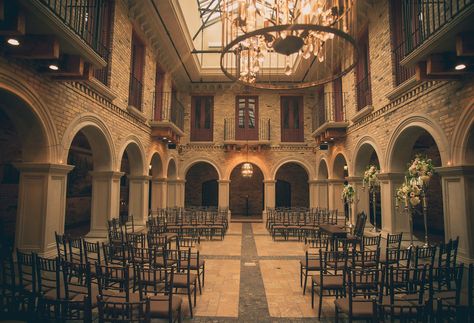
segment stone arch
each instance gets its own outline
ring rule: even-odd
[[[207,206],[205,207],[213,206],[217,207],[219,199],[218,184],[218,180],[221,178],[217,167],[212,163],[206,160],[196,160],[186,166],[188,167],[183,167],[185,170],[182,178],[185,179],[185,206]]]
[[[319,163],[318,168],[318,175],[317,179],[319,180],[328,179],[329,177],[329,170],[328,163],[326,158],[322,158]]]
[[[247,157],[243,158],[240,156],[238,156],[228,162],[227,163],[227,167],[224,173],[223,179],[225,180],[229,180],[231,174],[235,167],[247,161],[255,165],[260,169],[263,174],[264,178],[264,180],[268,180],[270,177],[269,171],[263,159],[256,156],[249,155],[247,159]]]
[[[446,165],[449,160],[449,150],[448,141],[441,127],[433,120],[425,115],[421,115],[415,114],[408,117],[401,121],[394,131],[388,143],[386,155],[384,159],[385,163],[384,169],[388,172],[404,172],[406,167],[406,160],[410,159],[411,150],[396,151],[401,141],[404,141],[405,145],[411,146],[416,142],[418,135],[425,131],[432,136],[438,148],[440,154],[442,165]]]
[[[166,171],[166,178],[169,180],[174,180],[178,179],[178,171],[177,164],[174,158],[170,158],[168,161]]]
[[[220,168],[217,163],[213,160],[208,158],[203,158],[197,157],[199,158],[192,159],[191,161],[187,162],[187,164],[182,167],[182,171],[181,178],[185,178],[188,172],[192,167],[193,166],[198,163],[204,163],[209,164],[215,169],[217,173],[219,178],[217,179],[222,179],[222,172]]]
[[[308,179],[311,180],[315,178],[314,171],[312,167],[305,161],[297,159],[290,157],[281,160],[274,166],[271,172],[272,176],[271,179],[276,179],[276,175],[279,169],[286,164],[290,163],[294,163],[302,167],[306,172],[308,176]]]
[[[372,152],[375,152],[382,172],[383,172],[382,166],[384,165],[384,161],[380,158],[383,156],[379,147],[375,140],[369,136],[365,136],[359,140],[355,148],[354,149],[352,159],[353,163],[352,164],[353,168],[350,173],[356,176],[362,176],[365,170],[367,165],[369,164]]]
[[[334,155],[334,157],[332,161],[332,165],[331,169],[330,178],[335,179],[343,179],[346,177],[344,173],[346,172],[343,172],[349,169],[348,160],[346,156],[343,152],[338,152],[338,153]],[[347,169],[344,169],[344,165],[345,167],[347,164]]]
[[[93,114],[84,114],[76,117],[69,125],[63,136],[61,145],[62,149],[61,157],[61,162],[66,162],[72,141],[78,132],[82,131],[90,143],[94,156],[94,171],[109,171],[116,168],[116,164],[114,144],[111,133],[103,120]]]
[[[247,162],[246,160],[242,160],[232,168],[229,177],[230,182],[229,191],[229,207],[232,214],[232,217],[242,215],[254,215],[260,217],[264,208],[265,195],[264,190],[264,180],[265,176],[260,166],[252,162],[249,157],[249,161],[253,167],[253,175],[249,178],[244,178],[241,174],[241,167],[243,163]]]
[[[280,164],[272,178],[276,181],[275,194],[275,207],[309,207],[310,202],[309,185],[310,175],[304,164],[293,160],[289,160]]]
[[[139,139],[139,138],[133,135],[131,135],[124,139],[118,154],[119,158],[117,160],[121,159],[125,151],[127,151],[128,156],[130,164],[130,175],[142,175],[147,174],[145,167],[145,151],[143,145]]]
[[[164,169],[163,160],[159,152],[155,151],[152,155],[149,163],[148,164],[150,168],[150,176],[152,176],[152,178],[163,178],[164,176]]]
[[[454,129],[454,132],[451,141],[451,152],[452,160],[449,164],[453,165],[474,164],[474,152],[471,160],[470,155],[468,149],[470,148],[474,151],[474,148],[470,147],[470,137],[474,131],[474,100],[472,100],[468,106],[464,110],[459,119],[459,120]]]
[[[49,132],[56,131],[49,115],[45,116],[42,111],[33,105],[20,93],[13,92],[9,89],[0,84],[0,108],[13,123],[17,131],[22,148],[22,162],[56,162],[56,144],[57,140],[56,133]]]

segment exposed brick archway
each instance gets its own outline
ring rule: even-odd
[[[217,206],[218,200],[217,181],[219,177],[218,173],[213,165],[205,162],[198,162],[191,166],[186,172],[185,193],[185,206]]]
[[[279,168],[275,177],[276,181],[276,206],[301,207],[309,207],[309,192],[308,175],[305,169],[297,163],[286,163]],[[290,205],[285,205],[284,201],[288,201]],[[289,190],[284,188],[284,187],[289,185]],[[281,185],[282,189],[278,189]],[[289,194],[289,196],[285,195]],[[287,183],[289,184],[282,184]]]
[[[257,216],[262,215],[264,199],[264,190],[263,185],[264,176],[261,170],[257,165],[253,164],[253,176],[250,178],[244,178],[241,174],[241,168],[242,164],[238,164],[232,171],[230,177],[230,210],[233,216]]]

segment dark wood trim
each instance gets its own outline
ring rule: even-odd
[[[191,96],[191,108],[190,131],[190,141],[207,142],[212,142],[213,140],[214,111],[214,96],[206,96],[200,95],[198,96]],[[197,98],[201,98],[200,103],[200,120],[198,121],[200,125],[199,129],[195,128],[196,120],[196,104]],[[205,104],[206,100],[210,100],[210,113],[209,128],[205,128],[206,118]]]
[[[235,97],[235,140],[259,140],[259,97],[254,95],[239,95]],[[253,99],[251,98],[255,99],[254,120],[255,124],[253,129],[248,128],[249,122],[249,99]],[[244,128],[239,128],[239,99],[245,99],[244,122]]]
[[[304,103],[303,96],[291,95],[293,96],[286,96],[282,95],[284,96],[280,96],[280,118],[281,138],[281,142],[304,142]],[[286,100],[288,103],[288,122],[289,128],[284,128],[285,118],[284,103]],[[295,123],[294,116],[294,103],[297,102],[298,110],[298,128],[293,127]],[[293,104],[293,108],[290,108],[290,104]]]

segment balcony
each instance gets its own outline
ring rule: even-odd
[[[371,91],[370,74],[368,74],[360,80],[356,85],[357,99],[357,110],[359,111],[367,107],[372,105],[372,95]]]
[[[150,121],[150,125],[152,128],[152,136],[160,140],[170,143],[178,143],[180,139],[184,134],[184,107],[180,101],[178,100],[175,92],[155,92],[153,101],[154,111],[154,119]]]
[[[472,39],[472,19],[474,19],[474,0],[445,0],[433,1],[425,0],[419,1],[403,0],[402,5],[403,36],[404,42],[399,45],[400,65],[415,68],[417,80],[443,80],[456,79],[465,74],[473,71],[472,66],[473,61],[471,56],[474,55],[474,47]],[[454,68],[462,62],[468,67],[460,71]]]
[[[110,2],[103,0],[21,0],[17,1],[0,1],[0,10],[9,18],[0,22],[0,34],[17,39],[19,46],[10,46],[6,48],[5,54],[17,58],[35,61],[38,71],[58,79],[71,80],[89,80],[93,75],[102,83],[107,84],[108,41],[110,18]],[[58,70],[52,71],[47,68],[50,64],[58,65]]]
[[[317,144],[328,142],[332,142],[345,137],[346,135],[346,130],[349,124],[346,118],[346,109],[345,105],[346,99],[346,92],[325,92],[324,94],[319,96],[318,101],[313,108],[313,131],[312,135],[315,139]]]
[[[269,118],[261,118],[258,120],[258,124],[256,128],[241,128],[237,127],[235,118],[225,118],[224,121],[224,144],[227,150],[235,150],[245,146],[261,148],[261,147],[270,145],[270,140],[271,126]]]

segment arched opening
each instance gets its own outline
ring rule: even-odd
[[[328,168],[327,164],[325,160],[321,160],[318,167],[318,188],[317,205],[322,208],[328,208],[328,180]]]
[[[297,163],[291,163],[291,162],[283,165],[279,168],[275,176],[276,182],[276,198],[275,203],[277,207],[309,207],[309,192],[308,175],[305,169]]]
[[[167,206],[170,207],[174,207],[178,205],[177,202],[177,181],[176,183],[177,177],[177,168],[174,159],[171,159],[168,164],[167,173]]]
[[[380,169],[380,164],[379,159],[376,152],[374,148],[371,144],[365,143],[359,149],[355,158],[355,176],[359,177],[363,177],[365,172],[369,166],[373,165]],[[381,204],[381,193],[379,187],[371,192],[367,187],[362,191],[364,192],[359,192],[360,198],[368,199],[368,204],[366,204],[368,207],[368,213],[370,216],[370,222],[372,225],[376,224],[377,228],[382,229]],[[376,216],[376,220],[374,223],[374,216]],[[361,204],[364,202],[360,201],[359,203]]]
[[[143,175],[143,161],[139,146],[135,143],[129,143],[126,147],[122,156],[120,171],[124,173],[120,181],[120,218],[125,221],[130,216],[141,218],[142,216],[140,208],[141,193],[145,193],[140,191],[139,183],[132,183],[134,177]]]
[[[334,161],[333,168],[333,174],[332,178],[335,179],[345,179],[348,175],[348,166],[345,158],[343,154],[338,154],[335,159]]]
[[[148,209],[154,211],[163,206],[163,201],[162,186],[160,182],[156,182],[163,179],[163,164],[160,156],[158,153],[154,153],[151,160],[149,167],[149,175],[152,178],[151,185],[149,185],[149,202]]]
[[[411,160],[415,158],[417,154],[431,159],[435,167],[441,166],[441,156],[437,145],[433,137],[427,131],[420,127],[414,126],[404,130],[397,139],[394,146],[390,170],[398,172],[405,173]],[[444,241],[444,225],[443,202],[441,179],[439,175],[435,173],[430,181],[427,194],[428,206],[427,213],[428,211],[428,233],[431,241]],[[421,203],[414,212],[413,221],[413,228],[414,234],[419,240],[424,240],[424,224]]]
[[[241,170],[242,164],[238,164],[232,171],[230,177],[230,209],[233,218],[240,217],[252,217],[261,218],[264,207],[264,191],[263,182],[264,178],[263,173],[257,165],[253,164],[253,173],[252,177],[248,178],[241,176]]]
[[[17,96],[0,88],[0,202],[0,242],[13,246],[17,227],[17,215],[19,196],[20,173],[15,166],[15,163],[30,162],[46,162],[48,157],[48,141],[45,134],[43,126],[38,118],[35,114],[30,106]]]
[[[333,169],[332,176],[331,180],[334,181],[331,183],[332,189],[332,209],[337,209],[339,213],[343,210],[345,218],[349,217],[349,205],[341,200],[341,196],[345,179],[348,175],[348,167],[347,162],[343,154],[338,154],[335,158],[333,165]]]
[[[469,135],[467,141],[467,145],[465,148],[465,164],[470,165],[474,165],[474,124],[470,126]]]
[[[198,162],[190,167],[186,173],[185,192],[185,206],[218,206],[218,182],[219,177],[217,172],[213,165],[205,162]]]
[[[66,202],[66,209],[64,229],[65,233],[75,237],[83,236],[91,230],[92,213],[93,179],[90,171],[103,171],[110,170],[110,157],[108,144],[102,132],[94,126],[86,126],[76,133],[69,148],[67,160],[68,164],[74,166],[73,170],[68,174]],[[105,215],[101,214],[97,216],[103,217],[105,222]],[[104,197],[97,196],[99,199]],[[100,194],[100,191],[95,194]]]

